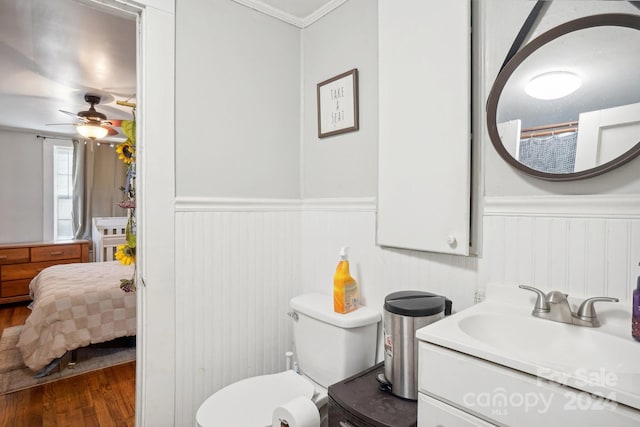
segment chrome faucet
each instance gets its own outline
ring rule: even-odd
[[[599,327],[600,325],[594,306],[595,302],[618,302],[618,298],[606,297],[595,297],[589,298],[582,302],[575,314],[572,310],[567,297],[568,295],[558,291],[551,291],[546,294],[542,291],[533,287],[519,284],[519,288],[531,291],[537,294],[536,302],[532,314],[533,316],[554,321],[588,327]]]

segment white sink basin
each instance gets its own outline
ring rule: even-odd
[[[480,342],[493,347],[498,351],[531,360],[554,369],[573,370],[587,374],[591,371],[604,371],[619,374],[640,374],[640,344],[617,336],[601,332],[596,329],[565,324],[537,318],[530,316],[526,317],[493,313],[480,313],[462,317],[457,321],[461,331]]]
[[[480,358],[485,360],[592,393],[607,396],[615,396],[616,401],[640,410],[640,343],[631,338],[631,303],[625,300],[615,304],[601,304],[598,308],[598,316],[602,325],[598,329],[561,323],[531,316],[535,298],[512,285],[487,288],[487,299],[483,302],[418,330],[416,334],[418,339]]]

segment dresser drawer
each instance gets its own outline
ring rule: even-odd
[[[30,279],[37,275],[42,270],[47,267],[59,264],[64,264],[76,262],[76,260],[62,260],[58,261],[51,261],[43,262],[8,265],[4,265],[0,267],[0,281],[4,282],[5,281],[25,279]]]
[[[20,296],[29,294],[29,285],[32,279],[23,279],[19,280],[15,280],[4,282],[0,285],[0,297],[9,297]]]
[[[31,249],[31,261],[36,262],[58,260],[75,258],[79,259],[81,255],[81,245],[77,244],[75,245],[57,245],[33,247]]]
[[[0,249],[0,264],[6,264],[24,262],[29,262],[29,248],[14,248],[12,249]]]
[[[0,244],[0,305],[22,301],[30,301],[29,290],[29,285],[32,279],[45,268],[60,264],[88,262],[89,248],[89,242],[85,240],[70,240],[66,241],[31,242],[8,244]]]

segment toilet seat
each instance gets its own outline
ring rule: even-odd
[[[235,427],[263,427],[272,425],[272,415],[275,408],[297,397],[302,396],[312,399],[315,389],[312,383],[292,370],[288,370],[277,374],[265,375],[248,378],[229,385],[215,393],[203,402],[196,413],[196,420],[199,427],[212,427],[216,426]]]

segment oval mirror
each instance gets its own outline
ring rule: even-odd
[[[502,158],[514,167],[532,176],[553,181],[575,180],[596,176],[624,164],[640,154],[640,53],[640,15],[626,14],[605,14],[586,17],[565,23],[537,37],[515,54],[498,75],[487,100],[487,119],[488,131],[493,145]],[[537,83],[554,77],[565,78],[557,86],[561,93],[556,93],[547,85]],[[535,93],[535,85],[548,93]]]

